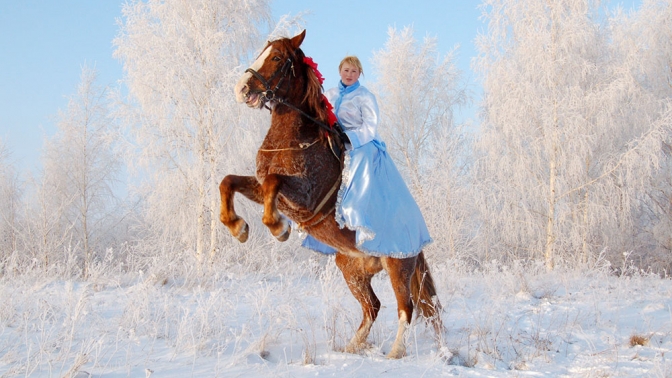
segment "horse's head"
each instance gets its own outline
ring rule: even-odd
[[[302,64],[303,54],[299,48],[305,37],[305,31],[292,38],[282,38],[268,43],[251,67],[246,70],[234,88],[236,99],[239,103],[245,102],[251,108],[261,108],[268,101],[274,100],[280,91],[285,91],[282,96],[287,96],[292,80],[296,75],[295,64]]]

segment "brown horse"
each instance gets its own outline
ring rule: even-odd
[[[415,305],[424,317],[431,320],[437,332],[441,332],[440,308],[432,278],[422,252],[416,256],[407,258],[375,257],[364,254],[356,248],[354,231],[339,228],[334,216],[337,194],[341,179],[341,163],[333,152],[327,125],[328,111],[322,101],[322,86],[314,70],[304,62],[304,52],[299,48],[305,37],[305,31],[291,39],[284,38],[269,42],[252,66],[244,73],[235,88],[236,99],[253,108],[270,107],[272,114],[270,128],[257,154],[256,163],[256,176],[226,176],[220,184],[221,204],[221,220],[229,229],[232,235],[242,242],[247,241],[249,229],[247,223],[234,211],[233,198],[236,192],[264,206],[262,221],[279,241],[286,241],[291,229],[286,216],[318,240],[338,250],[335,260],[351,291],[362,307],[363,321],[344,351],[351,353],[357,352],[366,346],[366,340],[380,308],[380,303],[371,286],[372,276],[384,269],[389,273],[397,301],[399,321],[397,335],[388,357],[399,358],[407,354],[404,340]]]

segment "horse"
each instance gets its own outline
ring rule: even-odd
[[[334,152],[342,145],[333,128],[328,125],[330,105],[323,100],[320,72],[308,65],[300,47],[307,32],[303,31],[292,38],[281,38],[267,43],[258,57],[242,76],[234,89],[237,101],[255,109],[268,108],[271,112],[271,124],[256,156],[256,176],[227,175],[220,183],[221,207],[220,220],[235,238],[244,243],[249,237],[249,227],[246,221],[236,214],[233,201],[235,193],[239,193],[250,200],[263,205],[262,222],[277,240],[286,242],[291,232],[290,219],[311,236],[337,250],[335,260],[352,294],[360,304],[363,316],[360,326],[345,348],[345,353],[358,353],[367,346],[366,340],[382,304],[372,289],[371,281],[374,275],[384,270],[388,273],[397,301],[398,327],[396,337],[387,357],[396,359],[406,355],[405,339],[415,307],[425,319],[432,322],[439,336],[442,328],[440,315],[441,307],[436,294],[435,285],[422,251],[416,256],[405,258],[379,257],[367,255],[357,249],[354,231],[339,226],[333,215],[337,204],[337,193],[341,182],[342,162]]]

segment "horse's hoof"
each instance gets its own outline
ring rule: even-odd
[[[238,242],[244,243],[248,240],[249,234],[249,227],[247,223],[243,220],[241,219],[243,223],[238,234],[234,236],[240,241]]]
[[[344,351],[347,353],[353,354],[357,354],[361,353],[363,349],[369,348],[371,345],[365,342],[351,342],[345,347]]]
[[[405,347],[398,347],[394,344],[392,350],[388,353],[386,357],[389,359],[398,359],[402,358],[406,356],[406,352]]]
[[[361,347],[354,346],[350,344],[349,344],[344,348],[345,353],[355,354],[359,352],[361,349]]]
[[[287,241],[291,233],[291,229],[290,227],[286,227],[288,228],[280,235],[276,237],[277,240],[281,242]]]
[[[281,242],[287,241],[291,233],[291,229],[290,222],[286,219],[284,218],[285,217],[281,218],[280,223],[282,224],[282,228],[281,232],[277,235],[275,235],[276,239]]]

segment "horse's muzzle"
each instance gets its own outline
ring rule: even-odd
[[[264,101],[263,97],[261,93],[256,91],[251,91],[249,86],[248,86],[247,82],[251,76],[249,73],[246,73],[236,85],[234,89],[235,96],[238,103],[245,103],[248,107],[253,108],[262,108]]]
[[[239,103],[247,102],[250,97],[250,89],[247,83],[250,77],[251,79],[251,74],[245,73],[240,79],[237,83],[234,88],[234,93],[236,97],[236,101]]]
[[[262,97],[260,93],[248,93],[245,97],[245,103],[248,107],[253,108],[260,108],[263,106],[263,102]]]

